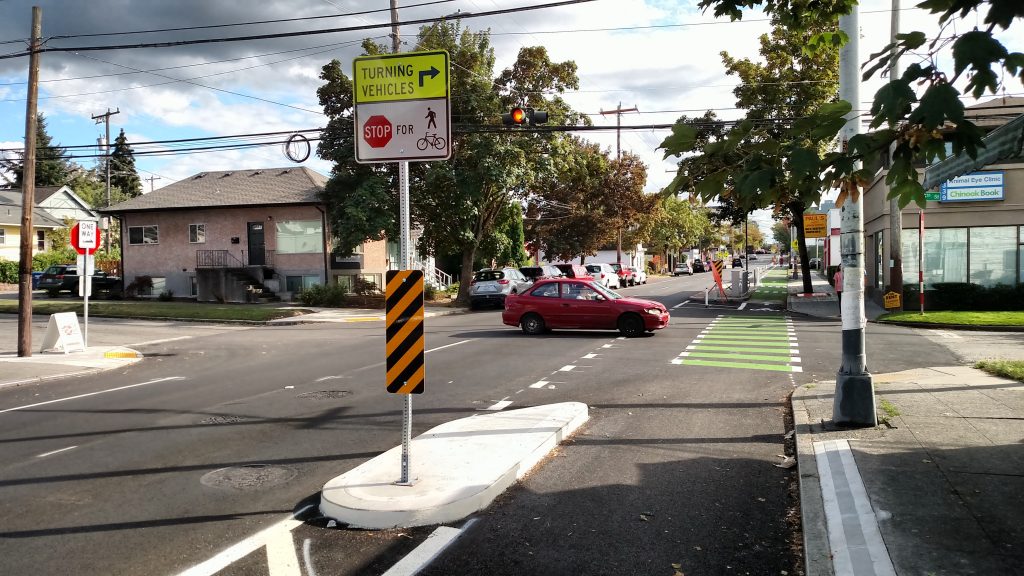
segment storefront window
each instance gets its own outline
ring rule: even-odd
[[[874,285],[877,290],[882,290],[884,286],[884,252],[884,231],[879,231],[876,236],[875,269],[875,280]]]
[[[902,265],[904,284],[913,284],[916,286],[918,282],[918,273],[919,269],[918,264],[918,230],[916,229],[904,229],[901,233]]]
[[[970,229],[970,282],[976,284],[984,286],[994,286],[998,284],[1007,284],[1011,285],[1015,283],[1017,252],[1017,236],[1015,227],[975,227]]]
[[[942,229],[926,229],[924,247],[924,280],[927,288],[937,283],[945,283],[956,282],[963,283],[968,281],[967,268],[967,228],[944,228]],[[915,237],[915,244],[912,248],[914,252],[906,252],[916,254],[916,231],[912,231]],[[918,272],[915,266],[914,273]]]

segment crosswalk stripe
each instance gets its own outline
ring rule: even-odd
[[[788,349],[797,347],[795,343],[788,343],[784,342],[774,343],[768,343],[754,342],[739,340],[695,340],[692,344],[701,345],[729,345],[732,347],[745,347],[754,349],[769,348],[783,348]]]
[[[754,336],[742,337],[727,335],[718,336],[712,333],[705,335],[698,335],[696,339],[723,340],[733,341],[762,342],[774,342],[787,339],[791,341],[795,341],[796,337],[760,337]]]
[[[798,341],[792,319],[788,316],[773,316],[762,318],[721,314],[713,319],[676,358],[670,360],[670,364],[724,368],[732,368],[789,372],[802,372]]]
[[[737,362],[717,361],[690,359],[685,359],[678,362],[683,365],[691,365],[715,367],[755,369],[764,370],[786,372],[802,372],[800,368],[787,365],[775,364],[745,363]]]
[[[749,347],[750,350],[765,354],[789,356],[798,352],[798,347],[780,347],[776,348],[754,347]],[[699,344],[695,345],[688,345],[687,350],[733,351],[738,349],[742,350],[744,348],[738,348],[734,346],[717,346]]]
[[[686,351],[679,355],[689,358],[714,358],[748,360],[758,360],[776,362],[784,364],[796,361],[799,362],[799,357],[788,356],[777,356],[757,354],[742,354],[723,352]]]

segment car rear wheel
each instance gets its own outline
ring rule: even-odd
[[[644,333],[645,327],[642,318],[635,314],[630,313],[620,316],[618,323],[618,329],[622,335],[630,338],[640,336]]]
[[[536,335],[544,333],[546,329],[544,321],[540,316],[534,313],[530,313],[522,317],[520,324],[522,329],[525,334]]]

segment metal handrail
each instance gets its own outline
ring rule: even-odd
[[[196,268],[245,268],[244,264],[227,250],[196,250]]]

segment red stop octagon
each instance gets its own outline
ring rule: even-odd
[[[364,125],[363,132],[363,137],[367,144],[373,148],[384,148],[390,141],[393,134],[393,128],[391,123],[385,116],[379,115],[375,115],[370,117]]]

